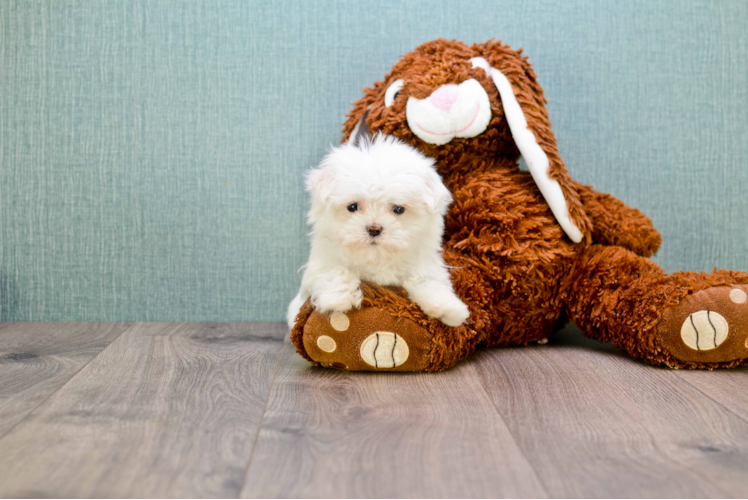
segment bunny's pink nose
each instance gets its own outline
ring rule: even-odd
[[[430,95],[429,100],[433,105],[449,113],[449,111],[458,98],[459,92],[457,85],[450,84],[441,86]]]

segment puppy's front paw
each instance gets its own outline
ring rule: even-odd
[[[451,303],[443,308],[443,314],[439,319],[448,326],[453,327],[459,326],[467,320],[470,315],[468,307],[457,299],[454,303]]]
[[[324,292],[311,299],[315,309],[323,313],[334,312],[345,312],[353,308],[359,308],[363,299],[363,294],[359,288],[344,290],[336,290]]]
[[[292,329],[296,322],[296,318],[299,312],[305,301],[301,295],[302,294],[298,294],[292,301],[289,306],[287,313],[287,323],[290,329]]]
[[[441,291],[437,289],[432,292],[428,299],[417,302],[426,315],[438,319],[448,326],[453,327],[461,325],[470,315],[468,308],[465,304],[450,291]]]

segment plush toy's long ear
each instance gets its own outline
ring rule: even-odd
[[[354,145],[358,144],[361,138],[366,137],[370,138],[371,134],[370,130],[366,123],[372,105],[376,99],[376,91],[371,88],[363,88],[365,96],[354,103],[353,110],[346,115],[347,119],[343,126],[343,138],[342,143],[350,143]],[[375,86],[381,84],[378,81]]]
[[[368,115],[368,108],[364,114],[359,120],[356,124],[345,142],[349,143],[355,146],[359,146],[363,140],[371,139],[371,132],[366,122]]]
[[[530,172],[557,220],[570,239],[577,243],[584,239],[591,241],[591,222],[585,212],[579,195],[559,155],[546,108],[542,90],[530,65],[520,54],[499,43],[489,43],[473,46],[484,56],[471,59],[474,67],[480,67],[491,77],[499,92],[507,121],[516,144],[527,164]]]

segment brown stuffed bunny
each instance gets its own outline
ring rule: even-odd
[[[480,346],[509,346],[544,340],[571,319],[587,337],[610,342],[651,363],[681,368],[739,367],[748,357],[748,273],[719,270],[711,274],[684,272],[668,275],[650,259],[662,240],[647,217],[616,199],[571,180],[557,150],[541,88],[527,59],[500,42],[468,45],[441,39],[424,44],[402,57],[385,79],[364,90],[365,96],[356,103],[344,126],[345,142],[371,131],[394,135],[437,161],[438,170],[455,198],[446,219],[443,255],[450,268],[456,293],[470,308],[470,319],[455,329],[425,315],[402,290],[363,283],[364,300],[360,309],[327,315],[314,311],[309,301],[302,308],[290,335],[300,354],[314,363],[343,370],[434,371],[447,369]],[[522,154],[530,172],[517,167]]]

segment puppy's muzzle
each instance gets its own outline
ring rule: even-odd
[[[376,237],[381,234],[383,230],[381,226],[376,224],[371,225],[367,226],[367,231],[370,237]]]

